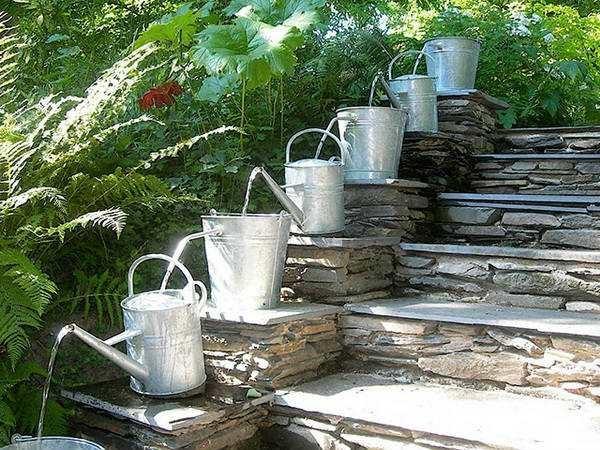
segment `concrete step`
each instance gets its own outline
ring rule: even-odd
[[[476,164],[471,179],[472,188],[478,193],[496,193],[501,194],[524,193],[571,194],[594,195],[600,194],[600,149],[594,149],[594,153],[589,154],[569,153],[559,153],[555,152],[543,154],[528,153],[500,154],[490,154],[478,155],[474,157]]]
[[[563,309],[588,312],[600,312],[600,252],[596,251],[546,249],[498,246],[480,246],[435,244],[403,243],[395,247],[396,258],[395,279],[396,288],[404,297],[425,296],[450,301],[551,309]]]
[[[302,449],[500,449],[590,450],[596,449],[600,440],[600,408],[588,400],[534,398],[502,391],[480,391],[458,387],[419,383],[401,383],[394,379],[374,375],[341,373],[276,393],[271,419],[276,423],[266,431],[266,437],[274,446],[269,448]]]
[[[600,219],[599,213],[600,196],[499,194],[469,194],[452,193],[438,195],[438,206],[436,210],[436,222],[443,240],[450,242],[483,243],[498,245],[522,245],[544,248],[600,249]]]

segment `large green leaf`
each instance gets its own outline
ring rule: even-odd
[[[318,20],[318,9],[324,6],[325,0],[233,0],[228,7],[224,9],[226,14],[249,18],[275,26],[279,25],[297,28],[302,31],[306,30],[312,26]]]
[[[236,74],[228,74],[221,76],[212,76],[205,79],[197,95],[197,99],[217,103],[223,96],[234,91],[238,84],[239,79]]]
[[[199,10],[192,9],[191,3],[183,4],[175,13],[164,16],[158,21],[151,24],[139,37],[134,44],[134,48],[140,47],[145,44],[152,42],[167,42],[175,45],[180,43],[184,45],[189,45],[198,29],[198,19],[206,17],[209,15],[214,2],[210,0]]]

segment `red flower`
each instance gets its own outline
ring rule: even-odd
[[[141,109],[143,110],[147,110],[153,107],[159,108],[165,106],[172,105],[175,101],[175,96],[179,95],[183,92],[183,88],[176,81],[169,81],[165,83],[152,88],[142,95],[138,102]]]

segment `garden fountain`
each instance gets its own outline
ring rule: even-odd
[[[440,37],[426,41],[423,48],[423,52],[431,57],[427,59],[427,72],[430,77],[435,77],[438,92],[468,90],[474,88],[480,50],[480,43],[475,40],[462,37]]]

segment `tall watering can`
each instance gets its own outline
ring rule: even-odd
[[[476,40],[460,37],[440,37],[426,41],[422,51],[431,56],[427,61],[427,71],[429,76],[437,78],[437,92],[474,89],[476,75],[480,50],[480,43]]]
[[[186,237],[180,242],[172,258],[178,260],[189,240],[205,238],[205,249],[211,288],[210,304],[218,310],[245,311],[276,308],[279,304],[287,249],[292,219],[290,214],[283,212],[279,214],[220,214],[213,210],[210,215],[202,216],[203,231]],[[164,288],[175,264],[171,263],[163,281]]]
[[[285,178],[285,192],[263,168],[257,168],[253,171],[262,175],[270,189],[281,203],[291,214],[295,223],[292,227],[292,231],[307,234],[326,234],[341,231],[345,228],[344,199],[344,168],[342,144],[338,138],[329,131],[315,128],[310,128],[294,134],[288,142],[286,149]],[[341,159],[335,156],[327,160],[319,159],[321,146],[317,150],[314,158],[291,161],[291,146],[297,138],[308,133],[321,133],[325,138],[330,137],[335,141],[341,151]]]
[[[131,265],[128,275],[128,297],[120,303],[123,310],[125,331],[109,339],[102,341],[72,323],[70,331],[84,342],[131,375],[131,388],[138,393],[151,396],[172,396],[196,392],[204,385],[206,378],[202,346],[201,323],[201,310],[207,299],[207,290],[201,282],[194,281],[190,273],[183,264],[166,255],[158,254],[151,254],[140,257]],[[153,259],[161,259],[169,262],[181,270],[187,280],[187,285],[182,289],[160,290],[133,294],[133,275],[140,263]],[[127,342],[127,356],[115,349],[113,345],[123,341]],[[196,287],[200,287],[202,294],[200,298],[195,291]]]
[[[438,127],[437,94],[436,89],[436,81],[435,77],[415,74],[422,55],[431,60],[431,56],[422,51],[415,51],[409,50],[398,55],[392,59],[388,67],[388,76],[390,88],[402,107],[406,108],[408,116],[406,131],[425,132],[438,132]],[[413,73],[393,78],[393,67],[396,62],[405,56],[411,54],[418,54],[419,56],[414,66]]]

